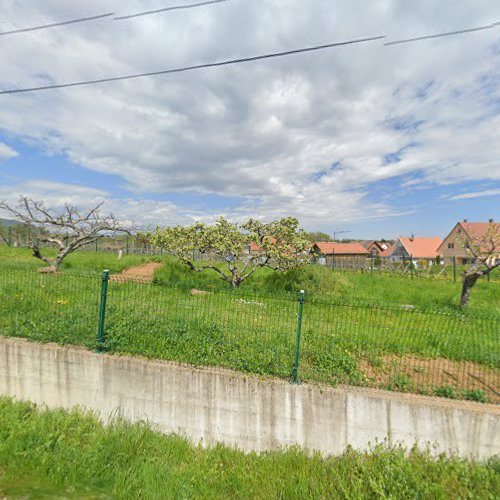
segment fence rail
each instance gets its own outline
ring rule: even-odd
[[[500,316],[493,314],[466,314],[459,311],[433,311],[410,306],[385,306],[315,298],[299,294],[259,294],[236,291],[204,291],[132,281],[120,275],[63,273],[46,275],[28,269],[0,267],[0,334],[71,344],[83,344],[89,348],[128,353],[201,365],[221,366],[258,374],[282,377],[293,381],[315,381],[333,384],[350,384],[417,393],[500,403]]]

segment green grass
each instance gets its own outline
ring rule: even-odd
[[[457,312],[461,289],[460,277],[455,284],[452,280],[435,280],[419,277],[402,276],[395,274],[374,274],[346,271],[338,271],[318,265],[312,265],[284,273],[275,272],[269,269],[260,269],[240,286],[242,291],[258,293],[268,293],[305,290],[308,296],[333,298],[345,301],[384,304],[412,305],[418,307],[438,309]],[[163,257],[165,265],[155,272],[155,281],[161,284],[200,288],[208,290],[227,289],[228,285],[222,282],[214,271],[209,270],[203,273],[193,272],[172,258]],[[500,272],[496,271],[494,279],[489,282],[484,279],[479,281],[472,290],[469,308],[472,311],[483,311],[500,316],[500,282],[496,277]]]
[[[460,279],[455,283],[451,280],[436,280],[398,275],[359,273],[347,271],[337,271],[317,265],[282,273],[276,272],[269,269],[260,269],[241,285],[241,290],[250,293],[269,293],[305,290],[308,296],[333,298],[338,300],[382,304],[412,305],[417,307],[439,309],[443,311],[457,312],[461,288]],[[191,287],[208,290],[228,290],[228,285],[221,281],[216,272],[209,270],[202,273],[193,272],[171,257],[127,255],[118,261],[116,254],[88,252],[77,252],[69,255],[62,265],[62,270],[87,271],[99,272],[106,268],[113,272],[120,272],[126,268],[153,260],[164,262],[164,266],[155,272],[155,283],[186,288]],[[480,280],[473,289],[469,310],[486,312],[500,316],[500,271],[496,271],[491,281]],[[13,266],[33,269],[46,266],[43,262],[32,257],[30,249],[14,248],[0,245],[0,269]]]
[[[482,463],[441,456],[434,458],[429,453],[415,450],[407,452],[399,448],[390,449],[379,445],[368,453],[349,451],[338,457],[323,458],[317,454],[308,454],[296,448],[274,452],[245,454],[219,445],[204,449],[174,435],[166,436],[155,433],[145,423],[131,424],[117,420],[104,428],[92,414],[75,411],[40,411],[33,404],[14,402],[3,397],[0,401],[0,494],[10,498],[38,499],[43,498],[260,498],[406,498],[417,499],[440,498],[497,498],[500,493],[500,464],[496,458]]]
[[[120,272],[129,267],[153,260],[155,259],[151,256],[127,255],[118,261],[117,254],[88,252],[76,252],[67,256],[63,262],[61,268],[62,271],[66,270],[83,271],[88,272],[92,271],[98,273],[104,269],[108,269],[112,272]],[[0,268],[14,268],[36,269],[48,265],[40,260],[33,257],[31,250],[24,248],[14,248],[0,245]],[[45,250],[43,254],[53,258],[55,251]]]
[[[458,397],[480,400],[495,400],[499,385],[500,361],[500,315],[478,309],[464,313],[456,309],[403,304],[367,305],[350,298],[316,294],[316,298],[307,296],[303,317],[299,375],[302,380],[381,387],[401,391],[435,394],[434,387],[452,386]],[[167,270],[162,271],[154,284],[110,282],[106,318],[106,347],[109,351],[205,365],[223,366],[251,373],[288,378],[292,368],[296,341],[298,302],[296,293],[266,289],[257,295],[250,287],[233,290],[198,283],[199,288],[211,290],[210,294],[192,296],[184,270],[168,261]],[[75,266],[57,275],[42,275],[7,261],[0,264],[0,332],[5,335],[95,348],[99,305],[100,273],[84,271],[85,261],[91,270],[97,261],[111,267],[113,255],[74,254]],[[420,359],[435,359],[435,367],[421,366]],[[468,375],[471,366],[464,365],[466,361],[475,363],[474,378]],[[441,359],[454,361],[454,367],[446,366]],[[269,279],[269,273],[257,279]],[[166,272],[174,272],[165,280]]]

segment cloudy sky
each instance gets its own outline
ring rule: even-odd
[[[103,199],[116,216],[139,223],[164,225],[212,219],[221,214],[237,220],[253,215],[267,220],[294,214],[308,230],[351,231],[343,236],[374,238],[410,234],[443,236],[457,219],[483,220],[500,217],[500,27],[468,34],[398,45],[383,45],[394,40],[491,24],[500,21],[499,0],[231,0],[211,5],[116,21],[112,16],[96,21],[43,30],[0,36],[0,89],[21,88],[146,72],[386,34],[385,40],[230,66],[88,86],[0,96],[0,199],[14,201],[20,193],[44,200],[54,208],[68,200],[82,207]],[[172,5],[190,4],[195,0],[93,0],[70,2],[63,0],[1,0],[0,32],[109,12],[119,16]]]

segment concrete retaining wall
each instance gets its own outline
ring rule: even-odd
[[[296,444],[326,454],[341,454],[349,444],[356,449],[366,449],[377,441],[411,446],[416,442],[423,446],[427,443],[436,444],[436,451],[457,454],[466,457],[485,458],[500,452],[499,406],[391,393],[386,391],[306,385],[292,386],[285,381],[264,379],[242,375],[228,370],[200,368],[133,357],[103,355],[79,349],[12,339],[0,338],[0,394],[54,407],[80,406],[97,411],[104,419],[116,413],[130,420],[147,420],[163,433],[175,432],[206,444],[219,442],[245,450],[264,450]]]

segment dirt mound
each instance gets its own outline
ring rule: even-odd
[[[143,264],[126,269],[120,273],[111,275],[110,278],[111,281],[122,281],[120,282],[129,281],[150,283],[153,279],[155,270],[163,266],[163,263],[153,262],[149,262],[144,264]]]

